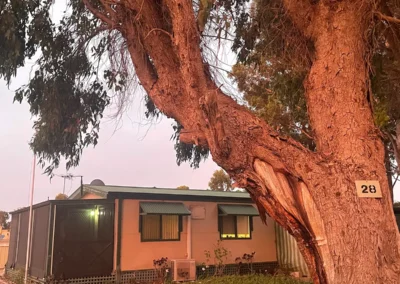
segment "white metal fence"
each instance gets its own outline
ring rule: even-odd
[[[309,272],[307,266],[294,238],[283,228],[277,224],[275,224],[276,237],[277,243],[277,256],[279,265],[288,269],[300,272],[301,276],[309,276]]]

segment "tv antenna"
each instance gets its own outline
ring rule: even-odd
[[[80,178],[81,188],[82,190],[83,184],[83,175],[74,175],[70,173],[68,173],[64,175],[55,175],[64,179],[63,188],[63,194],[65,194],[65,189],[66,179],[71,180],[75,178]]]

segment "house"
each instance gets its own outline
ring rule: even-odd
[[[153,260],[166,257],[170,260],[193,260],[198,268],[203,264],[214,265],[213,252],[218,242],[230,252],[224,262],[229,265],[225,269],[235,269],[235,259],[246,253],[256,252],[253,263],[253,269],[265,271],[276,267],[277,263],[275,228],[273,220],[267,216],[267,225],[263,224],[248,193],[130,187],[120,186],[107,186],[98,180],[78,189],[70,196],[70,200],[51,200],[34,206],[32,244],[29,256],[29,273],[32,278],[42,279],[50,275],[60,279],[69,279],[87,277],[102,277],[106,280],[124,282],[133,277],[140,281],[149,280],[154,276]],[[12,213],[10,250],[7,268],[21,268],[25,266],[29,209],[25,208]]]

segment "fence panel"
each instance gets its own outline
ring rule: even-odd
[[[4,268],[7,262],[8,258],[9,244],[7,243],[4,244],[0,243],[0,271]]]

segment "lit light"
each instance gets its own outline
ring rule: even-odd
[[[93,210],[91,211],[90,212],[90,216],[94,216],[95,215],[95,211]]]
[[[238,234],[238,238],[250,238],[250,235],[248,234]]]

